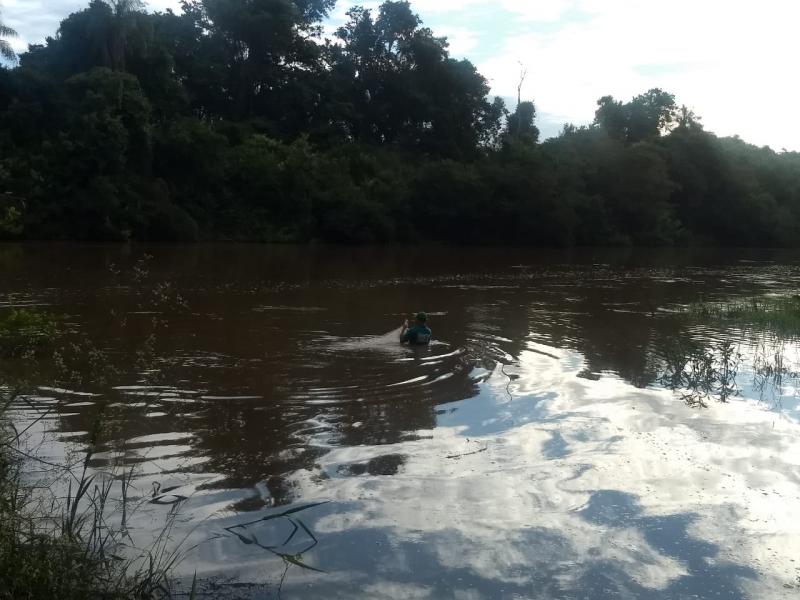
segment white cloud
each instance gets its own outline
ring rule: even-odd
[[[175,12],[179,12],[180,8],[180,4],[179,0],[148,0],[147,3],[150,10],[155,11],[166,11],[167,9],[171,9]]]
[[[690,0],[673,0],[666,15],[661,4],[630,0],[577,0],[573,6],[590,16],[583,22],[568,23],[555,32],[518,33],[506,39],[502,51],[480,64],[481,69],[491,80],[495,94],[513,96],[518,80],[518,60],[529,66],[528,93],[534,96],[541,111],[560,114],[575,122],[591,121],[596,99],[609,93],[624,99],[655,86],[665,88],[703,116],[707,127],[725,135],[737,133],[754,143],[800,149],[800,129],[788,127],[800,91],[793,64],[800,49],[800,42],[793,29],[800,20],[800,3],[782,0],[765,0],[759,3],[740,1],[696,3]]]
[[[88,6],[88,0],[3,0],[1,7],[4,22],[18,32],[19,36],[10,40],[15,51],[24,52],[30,44],[41,43],[49,36],[55,35],[61,21],[67,16]],[[147,0],[148,9],[161,11],[171,8],[177,12],[180,8],[180,0]]]
[[[453,55],[470,57],[491,82],[495,95],[516,97],[520,60],[530,69],[525,92],[536,100],[540,114],[582,124],[592,120],[596,99],[609,93],[625,100],[652,87],[664,87],[703,116],[706,127],[722,135],[738,134],[751,142],[800,150],[800,128],[791,127],[800,92],[794,61],[800,53],[800,38],[795,31],[800,19],[800,3],[795,0],[674,0],[667,5],[641,0],[412,0],[412,7],[437,34],[449,36]],[[4,20],[21,34],[14,44],[19,51],[55,32],[61,18],[86,5],[86,0],[4,0]],[[356,1],[340,1],[325,30],[330,34],[345,20],[345,12]],[[178,9],[178,0],[150,0],[152,10]],[[377,9],[380,0],[359,3]],[[543,123],[543,129],[552,130],[554,123]]]
[[[499,4],[506,10],[514,14],[519,18],[525,21],[534,22],[551,22],[559,20],[568,10],[574,6],[574,0],[501,0]]]
[[[446,14],[453,15],[472,7],[486,5],[486,0],[411,0],[412,9],[423,15],[431,14]]]
[[[580,354],[533,344],[519,358],[520,378],[514,382],[514,403],[505,402],[505,381],[486,381],[483,395],[459,406],[462,415],[471,403],[493,407],[486,412],[506,425],[484,435],[462,429],[472,416],[440,419],[435,430],[418,432],[419,439],[393,445],[339,447],[318,459],[319,471],[297,471],[291,481],[306,502],[330,500],[348,508],[321,518],[313,529],[331,545],[335,539],[369,539],[367,532],[389,532],[389,537],[403,542],[381,545],[384,566],[378,575],[370,572],[370,584],[385,579],[385,590],[398,590],[389,582],[402,578],[420,547],[431,553],[437,574],[456,573],[466,581],[491,581],[498,587],[541,589],[543,581],[554,580],[565,597],[588,594],[586,577],[600,568],[609,573],[620,572],[642,589],[635,597],[666,598],[679,594],[668,587],[729,565],[758,565],[758,579],[749,583],[752,598],[780,597],[787,574],[795,571],[791,561],[800,549],[800,505],[785,500],[798,494],[798,424],[790,419],[779,420],[755,400],[713,405],[702,414],[693,411],[664,390],[639,390],[612,376],[589,382],[576,376],[586,367]],[[641,522],[674,518],[687,524],[687,538],[701,539],[710,559],[699,572],[686,555],[665,549]],[[409,456],[400,473],[390,477],[342,477],[342,467],[389,454]],[[613,526],[587,516],[600,490],[620,490],[612,509],[628,514]],[[556,432],[567,440],[569,452],[553,461],[543,450]],[[527,422],[533,404],[550,418]],[[446,459],[475,447],[487,449],[453,461]],[[740,584],[729,575],[734,590]],[[418,585],[429,582],[420,574]],[[539,353],[543,349],[558,359]]]
[[[19,52],[26,50],[28,45],[32,43],[40,43],[48,36],[54,35],[63,17],[83,7],[85,3],[81,0],[5,0],[2,5],[2,14],[4,22],[18,32],[19,36],[10,40],[14,49]]]
[[[477,47],[479,40],[478,34],[473,30],[463,27],[446,27],[438,27],[435,32],[437,36],[442,36],[447,37],[449,44],[449,49],[450,53],[453,57],[460,58],[466,55]]]
[[[483,0],[411,0],[412,8],[424,16],[445,14],[453,16],[465,13],[474,8],[488,7],[499,8],[513,14],[518,18],[528,21],[556,21],[573,5],[575,0],[500,0],[494,3]]]

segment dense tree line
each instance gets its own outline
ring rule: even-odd
[[[424,27],[407,2],[386,1],[376,12],[356,7],[331,39],[323,41],[322,22],[336,0],[184,0],[181,13],[145,13],[140,0],[93,0],[87,8],[65,18],[55,36],[29,48],[11,68],[0,68],[0,237],[29,239],[160,240],[229,239],[277,241],[434,241],[552,245],[719,243],[739,245],[792,245],[800,238],[800,154],[753,147],[736,138],[722,139],[704,131],[698,118],[663,90],[651,90],[626,103],[607,96],[598,101],[595,124],[585,127],[566,126],[559,137],[540,143],[534,103],[521,101],[510,111],[500,99],[490,98],[488,82],[469,61],[450,58],[447,41]],[[0,37],[14,33],[0,27]]]

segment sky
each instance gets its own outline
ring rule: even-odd
[[[412,7],[436,34],[449,37],[452,56],[469,58],[489,80],[493,92],[513,104],[522,68],[528,70],[522,96],[535,101],[539,113],[538,123],[545,137],[557,134],[564,123],[585,124],[592,121],[597,99],[608,94],[624,101],[655,86],[667,90],[702,117],[705,127],[719,135],[738,135],[751,143],[800,152],[800,127],[793,117],[800,103],[800,79],[798,75],[800,0],[671,0],[665,3],[652,0],[412,0]],[[62,17],[87,5],[89,0],[1,0],[4,21],[21,34],[14,44],[19,51],[55,32]],[[346,19],[345,12],[354,2],[340,1],[326,26],[329,32]],[[177,9],[178,0],[149,0],[151,10]],[[374,8],[380,3],[372,0],[359,3]]]

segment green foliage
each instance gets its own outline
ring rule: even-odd
[[[53,538],[38,532],[34,521],[19,514],[20,508],[31,501],[14,476],[9,474],[12,468],[0,458],[0,599],[26,599],[47,598],[80,599],[96,597],[123,598],[122,594],[107,592],[108,582],[98,576],[104,571],[103,565],[87,560],[80,545],[65,538]]]
[[[127,503],[132,474],[124,473],[118,476],[93,472],[88,467],[96,451],[103,426],[102,415],[98,414],[89,434],[89,445],[83,460],[76,466],[63,465],[41,460],[20,450],[20,434],[10,423],[5,413],[16,398],[0,394],[0,600],[54,598],[81,600],[88,598],[119,599],[150,599],[170,597],[166,584],[168,575],[180,557],[178,550],[169,551],[164,544],[170,535],[176,512],[171,511],[164,529],[151,548],[132,560],[121,556],[129,539],[125,530],[125,508],[123,512],[121,529],[112,521],[117,500],[111,494],[117,480],[123,487],[122,503]],[[48,488],[32,483],[22,470],[37,462],[38,476],[70,482],[66,498],[46,495]]]
[[[533,144],[537,143],[539,138],[539,131],[535,124],[536,110],[533,102],[521,102],[518,106],[515,112],[508,117],[506,133],[506,138]]]
[[[23,231],[22,220],[22,214],[18,208],[14,206],[9,206],[4,209],[4,214],[0,213],[0,239],[8,237],[12,237],[20,235]]]
[[[488,101],[489,84],[468,61],[457,61],[449,57],[446,39],[435,37],[430,29],[422,27],[418,16],[413,13],[408,2],[386,1],[380,8],[376,17],[367,9],[358,7],[347,12],[350,20],[336,32],[341,44],[327,46],[326,57],[341,89],[333,91],[343,109],[339,118],[344,131],[355,140],[378,145],[389,144],[454,158],[473,155],[479,143],[496,134],[502,114],[499,105]]]
[[[634,98],[629,103],[623,103],[610,96],[605,96],[599,100],[595,120],[596,124],[606,130],[611,137],[633,143],[651,139],[671,130],[676,122],[689,123],[694,119],[686,110],[682,114],[682,121],[673,95],[656,88]]]
[[[706,322],[713,322],[742,327],[751,327],[777,334],[783,337],[795,338],[800,335],[800,296],[778,296],[756,297],[748,299],[729,302],[702,302],[691,305],[685,310],[688,315],[698,320]]]
[[[678,241],[680,234],[680,225],[673,217],[670,201],[674,185],[668,175],[666,162],[659,147],[644,142],[623,149],[610,167],[611,172],[608,183],[607,202],[616,218],[618,230],[636,244],[670,245]]]
[[[737,138],[723,140],[703,130],[698,116],[657,87],[622,103],[610,96],[599,99],[594,126],[566,126],[559,137],[539,143],[535,103],[521,100],[511,115],[472,63],[450,57],[447,41],[425,27],[408,2],[388,0],[377,9],[353,8],[332,41],[320,43],[322,20],[335,3],[331,0],[186,0],[180,13],[145,13],[137,0],[91,0],[87,7],[65,18],[56,35],[22,55],[16,69],[0,69],[0,146],[7,150],[0,159],[0,239],[164,240],[230,239],[282,242],[338,242],[445,241],[463,243],[546,245],[644,245],[705,244],[789,246],[800,240],[800,155],[750,146]]]
[[[15,30],[7,26],[0,21],[0,57],[8,61],[16,61],[16,55],[8,41],[4,38],[15,37],[17,34]]]
[[[30,309],[13,309],[7,314],[0,316],[0,354],[7,356],[22,356],[42,351],[53,346],[58,332],[58,321],[52,314]]]

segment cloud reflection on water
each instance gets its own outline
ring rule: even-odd
[[[313,526],[322,541],[312,560],[315,566],[338,575],[334,578],[297,572],[285,582],[283,598],[344,598],[369,590],[370,597],[421,598],[708,598],[787,597],[797,570],[790,558],[800,551],[800,521],[797,425],[789,423],[767,429],[774,415],[749,402],[714,407],[699,413],[679,403],[666,391],[636,389],[615,377],[591,382],[574,376],[585,367],[572,355],[575,373],[533,368],[519,385],[551,390],[544,397],[520,396],[515,404],[537,403],[545,418],[525,423],[515,422],[514,411],[498,401],[496,407],[506,411],[505,428],[494,427],[477,434],[469,425],[493,394],[464,401],[421,440],[385,446],[336,448],[319,459],[319,472],[299,472],[291,482],[306,501],[323,498],[334,502]],[[395,476],[345,476],[341,466],[373,460],[388,454],[408,457]],[[463,449],[467,437],[488,447],[486,452],[454,460],[444,458]],[[560,439],[561,457],[548,451],[553,439]]]
[[[228,529],[306,503],[330,501],[303,514],[303,521],[320,541],[302,559],[325,574],[292,567],[283,584],[282,598],[634,598],[664,600],[691,598],[791,598],[797,595],[800,548],[800,431],[793,378],[782,379],[768,402],[740,371],[742,397],[694,410],[660,385],[664,347],[679,335],[716,343],[720,334],[708,328],[680,329],[667,309],[710,289],[723,294],[798,283],[798,269],[787,266],[688,266],[668,257],[658,268],[627,256],[621,266],[533,257],[522,270],[520,257],[481,249],[466,267],[445,253],[423,261],[405,250],[362,266],[345,250],[323,252],[279,248],[258,252],[234,246],[219,252],[201,248],[156,251],[153,268],[172,276],[196,313],[170,315],[169,335],[158,341],[162,385],[142,385],[133,371],[109,388],[36,400],[59,411],[43,424],[58,438],[47,450],[60,457],[83,442],[96,404],[106,401],[116,437],[92,466],[136,466],[136,491],[146,500],[154,482],[187,499],[181,506],[181,532],[191,531],[188,547],[201,543],[182,566],[184,575],[220,576],[208,596],[273,598],[286,566],[281,558],[243,542]],[[88,252],[58,289],[38,263],[65,260],[40,247],[23,252],[19,268],[1,274],[30,295],[68,304],[76,320],[128,360],[130,331],[98,326],[94,319],[111,304],[124,314],[132,292],[108,287],[102,300],[86,292],[99,277],[96,254]],[[449,344],[423,356],[400,348],[381,332],[394,325],[401,306],[447,307],[434,329]],[[131,532],[137,542],[146,541],[166,508],[146,502]],[[283,522],[258,534],[281,543],[288,535]],[[315,311],[255,310],[255,307],[322,307]],[[289,540],[287,551],[302,552],[304,539]],[[262,279],[268,263],[279,283]]]

